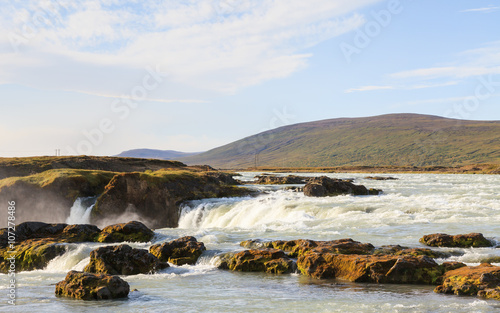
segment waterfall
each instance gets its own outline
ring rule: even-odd
[[[70,210],[70,214],[66,221],[67,224],[89,224],[90,220],[90,215],[93,208],[96,202],[97,197],[81,197],[76,199],[73,205]]]

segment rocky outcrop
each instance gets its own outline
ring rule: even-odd
[[[442,284],[435,288],[435,292],[449,294],[475,296],[500,300],[500,267],[485,263],[481,264],[481,265],[473,267],[463,267],[449,271],[444,274],[444,279]]]
[[[107,226],[98,234],[97,241],[100,242],[110,243],[117,242],[149,242],[154,236],[154,232],[140,222],[136,221],[132,221],[127,223],[121,223]]]
[[[311,179],[311,177],[307,177],[292,175],[285,176],[265,175],[259,175],[261,176],[256,176],[257,180],[251,183],[254,184],[305,184],[307,180]]]
[[[216,174],[206,173],[196,173],[185,171],[160,171],[151,173],[123,173],[115,176],[106,187],[105,191],[98,199],[91,216],[91,221],[96,223],[105,219],[112,220],[123,219],[123,216],[136,216],[149,227],[153,228],[172,227],[177,227],[180,214],[179,206],[183,201],[207,198],[238,196],[247,195],[249,190],[225,184]]]
[[[133,248],[127,245],[120,245],[116,246],[111,246],[101,247],[92,251],[90,254],[90,262],[84,269],[84,271],[92,273],[98,273],[114,275],[131,275],[151,273],[169,267],[168,263],[159,261],[157,258],[146,250]]]
[[[65,253],[67,248],[61,243],[69,243],[90,241],[94,241],[100,231],[96,226],[90,225],[49,224],[40,222],[27,222],[17,225],[15,233],[16,237],[16,245],[15,262],[17,271],[26,271],[45,268],[52,259]],[[8,258],[12,256],[7,246],[7,240],[8,230],[5,228],[0,231],[0,272],[6,273],[10,264]]]
[[[191,264],[195,264],[198,259],[201,255],[206,249],[203,243],[197,241],[195,237],[190,236],[186,236],[172,241],[160,244],[152,245],[148,251],[155,256],[161,261],[168,262],[178,265]]]
[[[336,278],[356,282],[387,283],[424,284],[437,284],[440,280],[443,274],[449,269],[460,265],[447,263],[439,266],[433,259],[426,256],[410,256],[406,255],[402,256],[378,255],[351,255],[327,253],[320,253],[312,251],[298,258],[297,265],[299,270],[305,275],[316,278]]]
[[[386,245],[374,250],[373,255],[392,255],[397,256],[401,255],[418,256],[427,256],[433,258],[449,258],[452,254],[448,252],[439,251],[426,248],[411,248],[398,245]]]
[[[347,239],[343,239],[327,241],[316,241],[304,239],[285,241],[280,240],[274,241],[249,240],[240,243],[241,246],[252,249],[271,248],[282,250],[288,253],[289,257],[298,257],[310,251],[314,251],[321,253],[354,254],[371,254],[374,250],[374,246],[368,243],[360,243],[349,238]]]
[[[129,284],[117,276],[113,276],[104,274],[96,274],[74,271],[70,271],[66,276],[64,280],[56,284],[55,294],[58,296],[62,296],[85,300],[100,300],[109,299],[124,298],[128,296],[130,289]]]
[[[453,236],[447,234],[437,233],[423,236],[420,240],[420,242],[428,246],[439,247],[459,247],[463,248],[478,247],[491,247],[494,245],[490,241],[485,238],[481,233],[477,233],[463,234]]]
[[[381,190],[375,189],[368,189],[362,185],[356,185],[350,182],[338,179],[329,178],[325,176],[316,177],[308,181],[308,182],[304,187],[304,193],[306,196],[317,197],[333,196],[345,194],[358,195],[377,195],[381,193]]]
[[[296,265],[283,251],[275,249],[262,249],[260,250],[247,250],[236,253],[228,253],[221,256],[221,261],[217,268],[235,271],[250,272],[261,272],[277,274],[293,273],[296,269]]]

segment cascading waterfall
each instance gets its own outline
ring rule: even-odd
[[[66,220],[66,224],[90,224],[90,215],[93,208],[97,200],[97,197],[81,197],[76,199],[73,205],[70,210],[70,216]]]

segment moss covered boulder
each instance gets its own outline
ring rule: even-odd
[[[154,236],[154,232],[142,223],[137,221],[132,221],[127,223],[122,223],[106,226],[100,233],[97,238],[98,243],[99,242],[111,243],[116,242],[149,242]]]
[[[327,241],[317,241],[305,239],[301,239],[288,241],[278,240],[274,241],[250,240],[241,242],[240,245],[247,248],[253,249],[272,248],[285,251],[291,257],[298,257],[312,250],[319,252],[326,252],[340,254],[370,254],[375,250],[374,246],[369,243],[361,243],[348,238],[344,239]]]
[[[327,253],[320,253],[312,251],[298,258],[297,267],[305,275],[316,278],[336,278],[356,282],[387,283],[426,284],[435,284],[439,283],[443,273],[455,265],[446,264],[444,265],[438,265],[433,259],[426,256],[401,256],[379,255],[350,255]]]
[[[206,249],[203,243],[197,241],[195,237],[190,236],[187,236],[168,242],[160,244],[152,245],[148,251],[155,256],[161,261],[168,262],[178,265],[191,264],[195,264],[201,255]]]
[[[159,261],[157,258],[146,250],[133,248],[127,245],[120,245],[116,246],[111,246],[101,247],[92,251],[90,254],[90,263],[83,270],[90,273],[100,273],[114,275],[131,275],[152,273],[165,268],[169,267],[168,263]]]
[[[305,196],[318,197],[334,196],[346,194],[357,195],[378,195],[383,191],[376,189],[368,189],[362,185],[356,185],[348,181],[321,176],[310,179],[304,187],[304,192]]]
[[[485,263],[474,267],[462,267],[445,273],[443,283],[434,289],[435,292],[439,293],[460,295],[475,296],[500,300],[500,267],[491,265],[492,264]]]
[[[27,271],[45,268],[52,259],[65,253],[67,248],[63,243],[68,243],[94,241],[100,230],[95,225],[78,225],[56,224],[49,224],[41,222],[25,222],[17,225],[15,233],[16,237],[15,254],[10,253],[10,249],[7,245],[7,239],[8,232],[6,228],[0,230],[0,272],[6,273],[10,265],[10,259],[14,254],[16,267],[16,271]]]
[[[221,269],[226,269],[234,271],[251,272],[263,272],[277,274],[293,273],[296,269],[295,262],[289,258],[287,256],[283,251],[275,249],[263,249],[259,250],[247,250],[236,253],[229,253],[221,256],[221,261],[218,267]]]
[[[461,234],[457,235],[450,235],[441,233],[432,234],[423,236],[420,240],[420,242],[428,246],[439,247],[458,247],[462,248],[479,247],[491,247],[494,245],[480,233]]]
[[[70,271],[66,276],[64,280],[56,284],[55,294],[58,296],[62,296],[85,300],[98,300],[122,298],[126,298],[129,294],[130,288],[128,283],[117,276],[113,276],[104,274],[96,274],[74,271]]]
[[[402,255],[418,256],[423,255],[433,258],[447,258],[451,256],[451,253],[434,250],[427,248],[411,248],[398,245],[386,245],[374,250],[373,255],[393,255],[397,256]]]

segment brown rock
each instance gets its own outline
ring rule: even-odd
[[[149,252],[157,257],[160,261],[169,262],[177,265],[190,264],[195,264],[200,256],[206,249],[203,243],[196,240],[196,238],[190,236],[186,236],[166,243],[153,245],[150,247]]]
[[[419,241],[424,244],[429,246],[440,247],[460,247],[464,248],[475,247],[492,247],[493,245],[490,241],[485,238],[481,233],[477,233],[463,234],[453,236],[447,234],[437,233],[423,236]]]
[[[448,271],[444,275],[444,279],[442,285],[436,287],[434,291],[438,293],[475,296],[476,295],[486,298],[490,298],[500,300],[500,267],[491,265],[492,264],[484,263],[475,267],[463,267]]]
[[[368,189],[362,185],[356,185],[344,180],[338,179],[329,178],[325,176],[311,178],[304,187],[304,195],[309,196],[316,197],[333,196],[345,194],[360,195],[377,195],[382,191],[375,189]]]
[[[151,254],[146,250],[133,248],[127,245],[123,245],[101,247],[92,251],[90,254],[90,262],[84,269],[84,271],[92,273],[101,273],[113,275],[130,275],[151,273],[169,267],[168,263],[159,261],[155,256]]]
[[[221,262],[218,267],[222,269],[228,269],[233,271],[252,272],[263,272],[277,274],[291,273],[295,271],[296,267],[295,263],[290,259],[286,255],[283,251],[275,249],[264,249],[262,250],[247,250],[236,253],[230,253],[221,257]]]
[[[64,280],[56,284],[55,295],[62,296],[85,300],[100,300],[107,299],[124,298],[128,296],[130,289],[129,284],[117,276],[113,276],[104,274],[94,274],[74,271],[70,271],[67,275]]]
[[[347,255],[328,253],[319,253],[312,251],[298,258],[297,267],[304,274],[316,278],[334,278],[343,279],[355,282],[392,283],[433,284],[437,283],[444,272],[444,267],[439,266],[434,260],[426,256],[396,256],[382,255],[378,256],[372,255]]]
[[[116,242],[122,242],[126,241],[131,242],[148,242],[154,237],[154,232],[147,227],[143,223],[136,221],[130,221],[132,222],[116,224],[105,227],[100,233],[97,239],[98,242],[105,242],[109,243]]]

